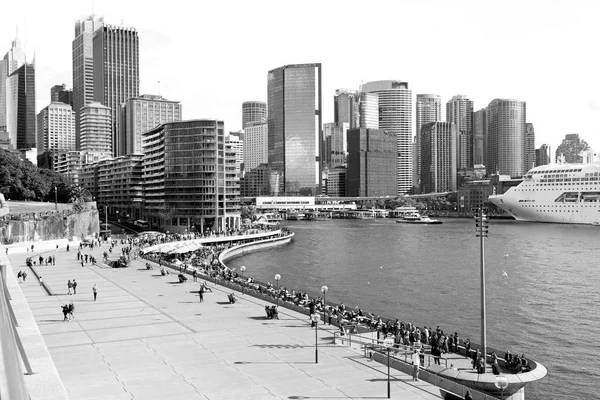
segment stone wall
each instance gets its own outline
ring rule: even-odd
[[[0,241],[4,244],[9,244],[23,242],[55,240],[58,239],[67,239],[70,241],[74,239],[82,239],[88,236],[95,236],[99,231],[99,216],[95,202],[89,203],[84,211],[77,213],[63,213],[59,212],[51,213],[42,213],[38,214],[34,213],[20,215],[11,215],[10,218],[0,222]]]

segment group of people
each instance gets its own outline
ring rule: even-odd
[[[72,280],[74,281],[68,280],[67,286],[68,288],[68,293],[69,295],[76,294],[77,287],[77,283],[75,279]]]
[[[270,305],[266,305],[265,308],[267,319],[279,319],[277,307],[274,305],[268,306]]]
[[[18,281],[20,283],[25,283],[26,281],[27,273],[24,271],[19,271],[17,275]]]
[[[67,306],[66,304],[61,306],[64,317],[63,321],[68,321],[70,322],[73,318],[74,320],[74,306],[73,302],[70,302]]]
[[[528,372],[531,368],[529,362],[523,353],[520,357],[519,354],[513,355],[509,349],[505,354],[504,358],[506,367],[512,371],[517,372]]]

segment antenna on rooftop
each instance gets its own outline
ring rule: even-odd
[[[160,96],[161,95],[160,86],[160,81],[158,81],[158,95]]]

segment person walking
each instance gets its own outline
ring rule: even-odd
[[[71,303],[68,306],[68,311],[70,318],[70,319],[74,319],[74,310],[75,308],[73,302],[69,302]]]
[[[39,281],[41,287],[43,285],[43,281],[42,276],[39,276]]]
[[[69,279],[67,284],[68,288],[68,294],[71,295],[72,295],[72,291],[73,285],[71,281]]]
[[[27,274],[24,270],[22,273],[23,283],[27,282],[26,281]]]
[[[75,296],[76,292],[77,283],[75,279],[73,279],[72,285],[73,289],[73,293]]]
[[[94,301],[96,301],[98,292],[99,288],[98,290],[98,285],[96,284],[95,283],[92,289],[93,291]]]
[[[415,348],[412,356],[413,378],[414,381],[418,381],[418,377],[420,364],[420,357],[417,349]]]
[[[203,299],[204,293],[204,289],[203,285],[201,285],[199,291],[199,302],[203,302],[205,300]]]

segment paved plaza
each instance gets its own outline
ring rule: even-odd
[[[368,360],[361,352],[333,344],[333,329],[318,329],[319,364],[315,364],[315,330],[311,329],[307,316],[281,308],[279,320],[266,320],[263,301],[237,292],[238,302],[229,305],[226,295],[232,291],[209,282],[212,291],[205,294],[203,303],[199,303],[198,286],[191,277],[187,283],[178,284],[177,275],[161,276],[157,269],[147,270],[144,266],[145,261],[133,261],[130,268],[118,269],[88,264],[82,268],[76,257],[77,250],[74,245],[68,253],[64,247],[42,255],[56,255],[56,265],[35,267],[54,296],[49,296],[23,262],[30,253],[11,251],[8,255],[14,271],[27,270],[27,282],[20,285],[71,400],[122,399],[340,399],[386,398],[387,366]],[[392,370],[392,399],[440,399],[439,389],[423,381],[414,382],[410,376]],[[61,305],[72,301],[75,306],[74,321],[64,323]],[[77,295],[67,295],[67,280],[77,280]],[[90,250],[99,261],[106,246]],[[94,301],[92,291],[94,283],[99,287],[98,300]]]

